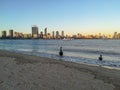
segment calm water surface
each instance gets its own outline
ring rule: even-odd
[[[0,40],[0,49],[2,50],[15,51],[13,52],[23,53],[31,55],[35,55],[45,57],[54,58],[58,60],[63,60],[76,62],[80,63],[78,62],[93,64],[101,64],[105,66],[118,67],[120,67],[120,40],[107,40],[102,39],[100,40],[66,40]],[[60,46],[62,46],[63,47],[64,55],[65,56],[61,57],[58,55]],[[98,61],[98,58],[101,53],[103,56],[103,60],[102,62]]]

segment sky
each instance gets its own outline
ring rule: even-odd
[[[39,31],[44,31],[44,28],[48,27],[48,32],[57,31],[62,31],[62,29],[65,33],[66,34],[75,34],[79,33],[86,34],[95,34],[99,33],[108,34],[112,34],[115,32],[120,32],[120,0],[0,0],[0,31],[7,30],[5,31],[9,31],[9,29],[13,29],[14,31],[26,33],[31,33],[31,28],[33,25],[37,25],[39,27]]]

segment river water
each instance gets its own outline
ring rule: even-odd
[[[75,40],[43,40],[37,39],[39,40],[0,40],[0,49],[2,50],[6,50],[14,52],[22,53],[26,54],[39,56],[44,57],[53,58],[58,60],[62,60],[71,61],[79,63],[84,63],[98,65],[108,66],[112,67],[116,67],[120,68],[120,40],[116,40],[100,39],[96,40],[98,39],[89,40],[85,39]],[[62,57],[59,56],[59,48],[62,46],[64,54],[64,56]],[[98,60],[98,58],[101,53],[103,56],[103,60],[102,62]]]

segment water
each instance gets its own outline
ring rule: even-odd
[[[0,40],[0,49],[2,50],[6,50],[21,53],[32,55],[40,56],[45,57],[53,58],[58,60],[62,60],[71,61],[79,63],[85,63],[97,65],[101,65],[105,66],[116,67],[120,68],[120,40],[108,40],[104,39],[98,40],[87,40],[81,39],[83,40],[67,40],[69,41],[63,40]],[[58,55],[60,46],[62,46],[63,47],[64,55],[65,56],[61,57]],[[98,59],[98,58],[101,53],[103,56],[103,60],[101,63]]]

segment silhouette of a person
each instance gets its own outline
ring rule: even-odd
[[[102,55],[100,53],[99,60],[102,61],[103,60]]]
[[[62,47],[60,47],[59,55],[62,56],[63,56],[63,54]]]

